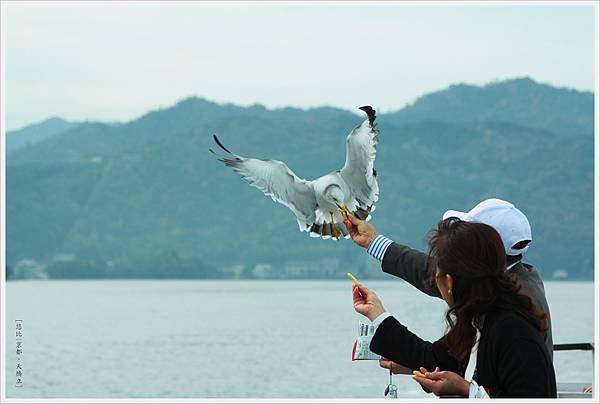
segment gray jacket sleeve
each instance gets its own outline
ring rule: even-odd
[[[430,278],[427,266],[427,256],[425,253],[397,243],[392,243],[386,250],[382,263],[382,270],[387,273],[403,279],[421,291],[431,296],[441,298],[441,296],[435,284]]]

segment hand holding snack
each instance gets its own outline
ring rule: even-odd
[[[469,382],[459,375],[450,371],[441,371],[437,367],[433,372],[429,372],[425,369],[421,367],[420,371],[413,371],[413,379],[426,388],[438,396],[448,396],[455,395],[463,397],[468,397],[469,393]]]
[[[420,367],[419,370],[415,370],[411,372],[414,376],[423,377],[427,377],[425,376],[429,373],[426,368],[422,367]],[[435,372],[439,372],[439,367],[436,367],[434,371]]]
[[[349,214],[345,216],[344,223],[353,241],[358,245],[364,248],[368,248],[373,239],[377,236],[378,233],[373,225],[365,221],[360,220],[353,215]]]
[[[385,311],[383,305],[376,294],[372,291],[360,284],[354,284],[353,289],[353,302],[355,311],[367,317],[371,321],[372,321]]]

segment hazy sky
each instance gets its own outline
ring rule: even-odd
[[[416,5],[396,3],[360,4],[323,3],[315,5],[292,3],[168,3],[2,3],[5,80],[6,124],[10,130],[54,116],[77,120],[128,121],[152,109],[170,106],[183,97],[195,95],[215,101],[246,105],[261,103],[269,107],[330,105],[351,109],[369,102],[383,111],[396,110],[423,94],[460,82],[483,84],[493,80],[527,75],[542,82],[584,90],[594,90],[594,7],[589,5],[567,6],[512,6]]]

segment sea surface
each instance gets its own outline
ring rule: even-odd
[[[157,280],[53,281],[11,281],[6,284],[6,397],[160,398],[381,398],[390,378],[387,371],[380,368],[377,361],[351,362],[351,350],[361,316],[354,312],[351,300],[351,283],[347,281],[256,281]],[[555,343],[594,342],[594,288],[592,282],[546,282],[546,291],[552,315]],[[405,282],[399,281],[364,281],[365,285],[378,293],[388,311],[424,339],[435,340],[443,334],[445,304],[440,300],[423,295]],[[558,381],[590,381],[592,377],[592,355],[588,352],[556,352],[555,365]],[[401,398],[427,396],[410,376],[393,376]],[[22,352],[17,356],[15,320],[22,320]],[[22,387],[15,387],[17,363],[22,363]]]

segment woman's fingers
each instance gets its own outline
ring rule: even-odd
[[[386,358],[383,358],[379,360],[379,363],[380,367],[387,369],[391,369],[392,367],[392,361]]]
[[[394,374],[403,374],[410,375],[412,372],[410,368],[404,366],[394,362],[392,362],[392,366],[391,369]]]
[[[377,317],[385,312],[385,309],[375,293],[371,291],[367,288],[360,284],[354,284],[352,292],[354,307],[356,311],[374,321]]]
[[[369,289],[360,284],[354,284],[353,287],[353,295],[357,293],[358,293],[359,297],[366,303],[368,299],[367,298],[369,293]]]
[[[430,374],[434,372],[440,372],[440,368],[436,366],[435,370],[433,372],[429,372],[426,368],[422,367],[419,368],[419,371],[423,374]]]
[[[412,378],[417,382],[426,388],[430,391],[434,391],[436,385],[436,381],[423,377],[417,375],[413,375]]]
[[[366,302],[368,291],[369,290],[359,284],[354,284],[353,287],[353,295],[356,295],[362,299]]]
[[[353,292],[352,290],[354,304],[366,303],[366,299],[364,297],[361,293],[359,288],[358,285],[354,285],[353,288]]]
[[[433,372],[429,372],[425,374],[425,377],[431,380],[437,380],[437,381],[446,379],[446,373],[445,371],[441,371],[440,373],[439,368],[437,371]]]
[[[370,307],[368,302],[366,293],[361,292],[361,289],[359,285],[354,285],[353,290],[353,305],[355,310],[359,313],[368,317],[368,314],[371,307]]]

